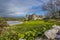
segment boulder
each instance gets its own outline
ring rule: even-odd
[[[21,39],[21,38],[18,40],[27,40],[25,39]]]
[[[49,30],[48,30],[44,33],[47,38],[50,39],[55,39],[56,38],[58,31],[59,33],[60,27],[60,26],[55,25],[51,26],[54,28]]]
[[[36,38],[34,39],[36,40],[41,40],[43,39],[38,37]]]
[[[46,38],[37,37],[37,38],[34,39],[36,40],[49,40]]]
[[[60,35],[57,35],[55,39],[58,40],[60,40]]]
[[[47,38],[50,39],[55,39],[57,31],[54,29],[50,29],[52,30],[48,30],[44,33]]]
[[[56,25],[51,26],[54,28],[52,29],[56,29],[60,30],[60,26]]]

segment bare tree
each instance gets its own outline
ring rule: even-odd
[[[57,12],[56,14],[56,12],[60,10],[60,0],[49,0],[48,2],[43,4],[43,10],[48,10],[49,11],[49,15],[47,16],[50,16],[52,18],[56,17]],[[46,15],[47,15],[47,14],[46,13]]]

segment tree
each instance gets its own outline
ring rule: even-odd
[[[60,0],[50,0],[46,3],[44,3],[43,8],[43,10],[48,10],[49,11],[49,15],[48,16],[52,18],[55,18],[57,13],[55,12],[58,12],[60,9]],[[47,14],[46,13],[46,15],[47,15]]]

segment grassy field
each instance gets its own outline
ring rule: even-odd
[[[27,21],[22,24],[14,25],[15,26],[6,27],[4,31],[2,33],[1,35],[0,33],[1,37],[0,35],[0,40],[19,40],[21,38],[25,38],[27,40],[33,40],[37,37],[43,37],[44,39],[44,33],[47,29],[48,30],[52,28],[52,25],[56,24],[59,25],[60,23],[60,22],[48,21],[44,22],[46,21],[41,20],[38,20],[34,21]]]

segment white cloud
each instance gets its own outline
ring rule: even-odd
[[[26,15],[26,11],[27,13],[29,9],[33,6],[38,6],[42,4],[36,0],[11,0],[9,4],[9,7],[7,9],[9,13],[10,11],[10,14],[8,14],[13,16],[16,15],[14,16],[22,15]]]
[[[0,5],[5,5],[3,6],[7,8],[3,9],[3,10],[7,10],[4,12],[0,14],[1,15],[2,14],[3,16],[5,12],[5,16],[8,16],[6,15],[11,16],[23,16],[27,14],[27,12],[29,12],[33,5],[34,6],[41,6],[43,4],[37,0],[9,0],[9,2],[7,2],[7,0],[1,3],[4,3]],[[0,2],[1,2],[1,1],[0,0]]]

